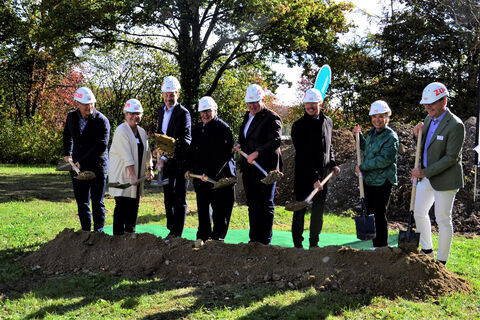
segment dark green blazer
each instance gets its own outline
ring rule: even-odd
[[[462,152],[465,136],[465,130],[463,122],[456,116],[447,109],[446,113],[433,135],[428,146],[425,146],[426,136],[432,120],[430,116],[427,116],[424,121],[425,127],[422,138],[422,158],[425,147],[427,147],[427,167],[423,169],[433,188],[438,191],[458,189],[464,187],[464,181],[462,165]]]

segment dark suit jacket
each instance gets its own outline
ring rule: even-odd
[[[108,119],[101,113],[95,109],[92,115],[89,116],[87,123],[82,133],[80,135],[80,124],[81,114],[79,110],[75,110],[68,113],[66,123],[64,129],[63,136],[64,156],[72,156],[74,163],[79,162],[82,171],[87,170],[92,171],[98,174],[106,174],[108,170],[108,146],[110,134],[110,125]]]
[[[204,126],[202,122],[197,124],[192,131],[192,142],[190,146],[190,150],[188,162],[188,168],[191,173],[200,174],[205,174],[212,179],[217,180],[226,177],[231,177],[235,176],[235,164],[232,151],[234,141],[232,132],[229,126],[223,121],[216,116]],[[206,183],[202,182],[198,179],[193,180],[195,187],[213,187],[212,183]]]
[[[162,132],[162,126],[165,110],[165,106],[159,107],[158,112],[157,133],[162,133],[174,138],[176,139],[175,147],[175,151],[173,159],[168,159],[164,169],[166,174],[172,173],[178,174],[186,172],[186,161],[188,154],[188,149],[191,142],[191,119],[189,111],[180,104],[178,102],[174,107],[167,129],[167,132]]]
[[[464,178],[462,164],[462,150],[465,137],[465,130],[463,122],[456,116],[447,109],[446,113],[433,135],[427,148],[427,166],[424,170],[425,176],[429,179],[432,186],[435,190],[441,191],[457,189],[464,187]],[[421,153],[423,158],[423,153],[425,146],[425,142],[428,129],[431,123],[431,117],[427,116],[424,121],[425,127],[422,137],[422,148]]]
[[[243,121],[240,128],[239,137],[239,143],[242,149],[245,153],[250,154],[255,151],[259,151],[259,155],[256,161],[264,170],[268,172],[274,170],[282,170],[282,160],[280,148],[281,141],[282,123],[281,119],[276,113],[265,107],[256,114],[250,125],[246,138],[243,132],[246,124],[249,118],[249,112],[245,113]],[[246,161],[242,156],[241,163],[241,169],[244,173],[246,170],[258,172],[258,176],[263,178],[263,174]]]
[[[323,179],[336,165],[332,141],[333,121],[321,112],[318,120],[306,114],[302,117],[293,123],[291,132],[292,140],[296,152],[295,157],[295,172],[294,189],[296,194],[307,194],[311,192],[315,181]]]

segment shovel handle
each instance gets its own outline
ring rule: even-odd
[[[71,158],[69,158],[68,162],[69,162],[73,169],[77,174],[77,175],[80,174],[80,169],[76,166]]]
[[[306,203],[310,202],[319,190],[318,188],[314,188],[314,189],[310,194],[305,200]],[[333,171],[332,171],[321,181],[321,185],[323,186],[333,175]]]
[[[361,152],[360,145],[359,132],[355,133],[356,145],[357,164],[359,167],[361,163]],[[363,179],[361,172],[358,176],[359,181],[360,197],[361,198],[365,198],[364,194],[364,190]]]
[[[421,145],[422,139],[422,130],[420,130],[417,137],[417,142],[415,159],[415,163],[414,168],[419,168],[420,166]],[[414,211],[416,196],[416,191],[418,179],[413,177],[412,184],[411,198],[410,205],[410,211],[412,212]]]
[[[194,178],[202,179],[203,176],[202,175],[194,174],[190,173],[190,176]],[[216,181],[208,177],[207,176],[207,181],[213,184],[217,183],[216,182]]]
[[[254,165],[266,176],[268,176],[268,173],[255,161],[253,161],[253,165]],[[244,151],[240,150],[238,151],[243,157],[248,158],[248,156]]]

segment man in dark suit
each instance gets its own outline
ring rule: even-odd
[[[167,220],[167,227],[169,231],[169,236],[181,237],[183,231],[186,215],[187,206],[186,195],[188,184],[188,180],[183,176],[186,171],[186,161],[188,150],[191,140],[191,119],[189,111],[181,105],[178,101],[180,86],[178,79],[172,76],[167,76],[162,83],[162,92],[165,105],[158,108],[158,120],[156,132],[162,134],[175,138],[175,151],[172,159],[168,159],[163,157],[158,161],[157,166],[163,173],[163,177],[169,179],[169,183],[163,187],[164,193],[164,201]]]
[[[264,98],[265,94],[263,90],[259,85],[253,84],[247,88],[245,99],[249,110],[245,115],[239,133],[238,147],[248,155],[247,159],[241,158],[240,166],[242,173],[242,178],[248,207],[249,215],[250,233],[249,231],[250,242],[259,242],[265,244],[270,244],[273,230],[274,206],[273,202],[276,183],[269,185],[260,182],[265,176],[252,164],[255,160],[265,171],[282,170],[282,161],[280,149],[281,140],[282,122],[279,115],[265,107]]]
[[[74,101],[76,109],[68,113],[63,135],[64,158],[67,163],[70,159],[83,171],[93,171],[97,177],[91,180],[80,180],[75,178],[72,170],[71,173],[74,193],[77,204],[79,217],[82,230],[87,231],[91,231],[91,217],[93,214],[94,232],[103,232],[105,219],[105,206],[103,202],[106,182],[106,176],[108,169],[108,145],[110,134],[110,125],[108,119],[94,107],[96,100],[91,90],[85,87],[80,87],[74,94]],[[92,210],[90,210],[90,199],[92,203]]]
[[[321,182],[331,170],[336,174],[340,174],[340,168],[336,165],[332,143],[332,133],[333,125],[332,120],[321,112],[323,98],[319,90],[315,89],[310,89],[306,91],[303,101],[305,108],[305,115],[293,123],[291,134],[296,153],[295,158],[295,169],[294,190],[297,201],[303,201],[311,192],[315,188],[321,190],[313,197],[309,242],[310,248],[318,247],[319,237],[323,224],[323,213],[325,201],[327,193],[327,184],[321,186]],[[307,209],[306,208],[294,212],[292,223],[292,236],[295,248],[303,248],[304,217]]]
[[[223,241],[227,233],[235,197],[233,184],[222,188],[213,189],[213,184],[207,181],[207,177],[217,181],[223,178],[235,177],[235,164],[232,151],[234,143],[233,135],[229,126],[217,116],[217,104],[210,96],[200,98],[198,110],[202,121],[195,126],[192,132],[192,139],[188,164],[188,170],[185,174],[186,179],[190,179],[190,173],[203,175],[203,179],[194,179],[193,183],[195,188],[199,223],[197,235],[197,239],[205,241],[210,239]]]
[[[431,233],[431,223],[428,213],[431,207],[435,202],[435,215],[439,231],[437,259],[445,265],[450,252],[453,235],[452,212],[455,196],[459,189],[464,186],[462,162],[462,150],[465,137],[464,123],[447,108],[447,100],[449,93],[445,85],[438,82],[434,82],[425,87],[420,104],[424,104],[428,115],[423,122],[414,127],[414,133],[417,137],[421,129],[423,133],[421,147],[422,155],[421,168],[412,170],[412,178],[421,179],[417,186],[414,212],[417,229],[420,235],[421,252],[433,258],[434,257]]]

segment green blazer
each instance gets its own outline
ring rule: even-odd
[[[431,122],[431,117],[427,116],[424,121],[425,127],[422,138],[422,150],[421,154],[423,159],[423,152],[425,147],[427,147],[427,167],[423,168],[426,176],[430,181],[433,188],[438,191],[444,191],[462,188],[464,185],[464,178],[462,166],[462,152],[465,136],[465,130],[463,122],[456,116],[447,109],[446,113],[433,135],[428,146],[425,146],[426,135]]]

